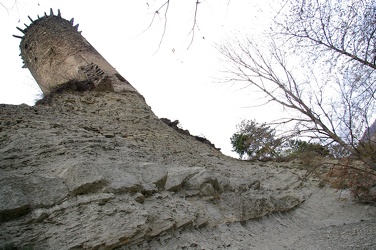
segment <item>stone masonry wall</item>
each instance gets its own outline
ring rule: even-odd
[[[73,18],[69,21],[62,18],[60,12],[55,16],[51,10],[50,15],[45,14],[44,16],[32,21],[31,25],[24,30],[17,28],[25,34],[20,43],[21,54],[25,67],[29,69],[31,73],[36,80],[45,95],[49,93],[59,85],[71,81],[85,81],[89,80],[93,82],[96,88],[111,90],[118,92],[123,91],[136,91],[97,51],[81,34],[78,30],[78,25],[73,26]]]

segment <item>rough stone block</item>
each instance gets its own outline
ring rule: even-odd
[[[193,176],[188,180],[185,183],[184,187],[191,190],[201,190],[201,189],[204,185],[204,184],[208,183],[216,190],[220,190],[220,188],[218,180],[216,174],[210,171],[206,170],[203,170]]]
[[[190,167],[182,168],[177,167],[169,169],[168,174],[167,181],[166,179],[165,189],[169,191],[175,191],[179,190],[187,179],[188,179],[195,174],[197,174],[200,170],[204,169],[200,167]]]
[[[9,180],[5,181],[10,184],[4,184],[3,179],[0,188],[0,222],[8,221],[17,218],[26,214],[30,211],[30,205],[27,197],[17,185],[13,185]]]
[[[61,175],[70,192],[74,195],[78,195],[92,193],[96,192],[103,188],[107,185],[107,181],[96,166],[92,163],[88,162],[78,162],[67,168],[63,171]]]

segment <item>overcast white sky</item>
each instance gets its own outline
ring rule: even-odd
[[[278,110],[250,108],[258,97],[240,86],[227,84],[220,81],[223,65],[220,61],[220,56],[214,45],[236,34],[247,33],[253,36],[261,36],[261,30],[268,26],[268,18],[271,10],[267,0],[203,0],[199,7],[197,20],[200,30],[196,32],[193,44],[187,49],[191,39],[189,32],[193,23],[194,0],[172,0],[168,15],[167,29],[160,48],[158,47],[163,31],[164,19],[156,18],[155,22],[148,30],[143,31],[149,26],[153,11],[164,1],[140,0],[115,1],[39,0],[18,0],[15,6],[13,0],[0,0],[7,9],[0,6],[0,56],[1,79],[0,84],[0,103],[33,105],[40,94],[39,87],[27,69],[21,69],[22,61],[19,55],[19,39],[12,37],[12,34],[22,35],[15,27],[25,28],[24,23],[29,24],[28,14],[32,19],[37,19],[37,15],[41,16],[51,8],[55,10],[60,9],[63,17],[68,20],[74,17],[75,23],[79,23],[82,34],[104,57],[114,67],[142,94],[157,116],[180,121],[184,129],[188,129],[192,134],[204,136],[221,149],[224,154],[237,157],[231,150],[230,137],[236,130],[236,125],[243,119],[255,119],[260,122],[271,120]]]

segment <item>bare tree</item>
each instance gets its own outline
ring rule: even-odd
[[[263,46],[250,38],[220,47],[221,52],[229,61],[229,80],[247,82],[251,86],[263,92],[268,101],[277,102],[287,110],[293,112],[279,123],[295,123],[294,133],[318,139],[327,143],[337,143],[349,153],[357,156],[376,169],[375,159],[364,155],[359,148],[359,142],[366,128],[375,114],[376,108],[376,100],[375,96],[376,86],[376,35],[376,5],[373,1],[365,0],[349,0],[345,1],[335,0],[291,0],[281,11],[276,18],[276,24],[271,35],[267,46]]]
[[[343,107],[342,113],[336,118],[341,120],[345,128],[344,132],[348,137],[348,141],[353,144],[359,139],[359,135],[368,125],[374,110],[376,83],[376,2],[368,0],[325,1],[313,0],[304,1],[292,0],[287,8],[287,13],[278,21],[279,35],[290,40],[298,53],[308,50],[308,59],[317,64],[324,62],[325,66],[320,69],[336,80],[336,89],[340,97],[336,104],[336,108]]]
[[[275,19],[279,29],[279,34],[293,41],[292,44],[295,48],[304,48],[311,47],[310,52],[313,59],[317,59],[323,57],[327,60],[334,60],[333,65],[339,64],[339,66],[356,66],[356,62],[376,70],[376,3],[371,0],[290,0],[286,6],[286,10]]]

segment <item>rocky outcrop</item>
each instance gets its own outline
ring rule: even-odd
[[[169,233],[203,228],[208,229],[261,217],[272,213],[289,211],[295,208],[304,201],[304,194],[300,188],[301,182],[299,174],[284,169],[260,167],[255,163],[247,163],[224,156],[216,149],[188,135],[177,132],[155,116],[139,94],[132,92],[123,93],[105,92],[80,92],[69,90],[57,94],[45,104],[32,107],[24,105],[19,106],[1,105],[0,146],[1,171],[0,176],[0,242],[17,246],[29,245],[39,249],[113,248],[143,244]]]
[[[203,143],[205,143],[214,148],[218,150],[220,150],[220,148],[216,148],[214,144],[209,141],[208,139],[204,138],[205,137],[191,135],[189,131],[187,130],[185,130],[179,127],[180,124],[178,120],[172,121],[167,118],[161,118],[160,120],[162,121],[169,126],[174,129],[178,132],[183,134],[192,136],[193,137],[197,140]]]
[[[374,246],[376,207],[342,203],[332,190],[319,190],[302,179],[304,172],[256,162],[244,162],[222,155],[218,150],[188,134],[179,132],[155,116],[140,94],[133,92],[122,93],[89,91],[81,92],[69,89],[56,93],[43,104],[31,107],[26,105],[0,105],[0,249],[222,249],[276,249],[284,247],[288,249],[311,249],[304,244],[311,244],[325,248],[342,249],[350,240],[333,240],[344,236],[350,227],[363,235],[348,234],[362,246]],[[328,235],[333,239],[329,243],[325,240]],[[333,248],[333,241],[339,246]]]

